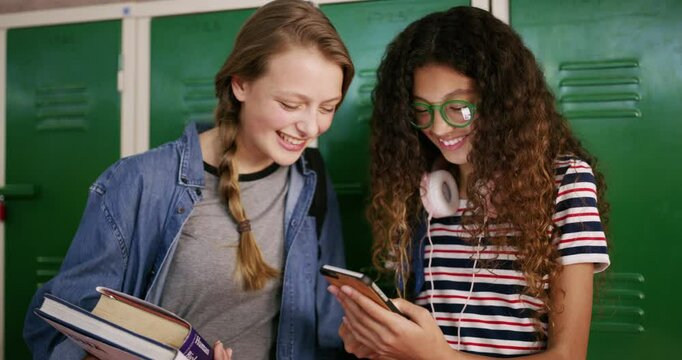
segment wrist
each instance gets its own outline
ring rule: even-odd
[[[444,342],[443,346],[440,346],[437,352],[436,351],[436,356],[431,358],[439,359],[448,360],[461,360],[461,353],[452,348],[447,342]]]

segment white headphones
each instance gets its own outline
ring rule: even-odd
[[[430,173],[425,173],[422,178],[420,185],[420,194],[423,206],[429,215],[429,221],[431,217],[441,218],[440,217],[452,216],[456,213],[459,203],[459,192],[457,184],[454,178],[450,172],[446,170],[436,170]]]
[[[433,301],[434,291],[434,283],[432,271],[432,263],[434,246],[430,234],[430,222],[433,217],[440,218],[455,215],[459,204],[459,193],[457,184],[454,178],[450,172],[446,170],[436,170],[429,173],[425,173],[422,178],[420,184],[420,195],[424,208],[428,215],[426,236],[429,242],[430,248],[428,265],[429,271],[431,291],[429,298],[429,302],[432,316],[436,317]]]
[[[450,172],[446,170],[436,170],[429,173],[425,173],[420,183],[420,195],[424,208],[428,214],[426,235],[429,241],[430,247],[428,267],[429,269],[431,292],[429,297],[429,301],[432,317],[436,318],[433,298],[434,296],[434,284],[432,264],[434,247],[430,233],[430,222],[433,217],[440,218],[455,215],[458,209],[459,203],[459,193],[457,184],[454,178]],[[457,334],[458,339],[457,350],[460,350],[461,340],[461,323],[459,323],[473,292],[477,270],[477,265],[482,249],[481,244],[482,236],[479,236],[476,247],[476,253],[473,260],[471,283],[466,300],[459,314]],[[487,222],[487,216],[484,222],[484,228]]]

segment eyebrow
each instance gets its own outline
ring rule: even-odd
[[[311,100],[310,98],[302,94],[294,92],[286,91],[282,91],[284,92],[274,92],[275,96],[293,97],[307,101]],[[340,95],[333,98],[321,101],[320,103],[327,103],[336,101],[340,101],[342,97],[342,95]]]
[[[452,91],[444,96],[441,100],[444,100],[452,97],[457,95],[470,94],[474,92],[473,89],[467,89],[457,89]],[[414,94],[414,98],[422,100],[427,101],[425,98]]]

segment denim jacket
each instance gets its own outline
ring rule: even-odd
[[[36,359],[82,359],[85,354],[77,345],[63,336],[32,312],[42,303],[46,292],[89,310],[93,309],[99,297],[94,287],[103,286],[122,291],[158,305],[181,229],[196,203],[201,200],[204,177],[203,163],[196,126],[190,123],[180,139],[141,154],[121,159],[104,172],[91,187],[83,217],[58,275],[40,288],[34,296],[25,320],[24,337]],[[342,342],[337,333],[343,311],[333,296],[326,291],[327,284],[317,269],[326,263],[343,266],[345,261],[337,199],[329,180],[327,186],[327,210],[321,236],[317,237],[316,222],[308,213],[314,193],[317,174],[306,166],[302,156],[290,171],[284,218],[285,230],[283,286],[276,347],[277,359],[319,359],[333,352],[326,349],[342,349]]]

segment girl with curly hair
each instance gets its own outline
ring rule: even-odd
[[[372,194],[369,215],[375,241],[373,259],[376,267],[394,271],[399,294],[412,300],[396,299],[395,304],[406,317],[385,310],[349,287],[330,287],[345,309],[345,319],[339,330],[347,350],[360,357],[398,359],[469,359],[522,356],[537,359],[586,358],[593,293],[593,273],[604,270],[610,264],[603,224],[607,213],[602,175],[597,171],[594,159],[581,145],[555,107],[555,100],[532,53],[511,28],[485,11],[471,7],[457,7],[445,12],[433,13],[411,24],[390,44],[379,69],[371,128],[371,166]]]

